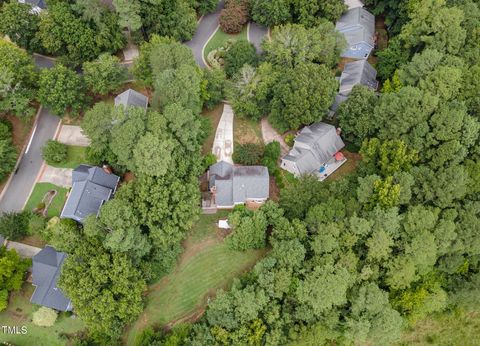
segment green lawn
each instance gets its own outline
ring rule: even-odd
[[[209,297],[213,297],[217,288],[228,287],[233,278],[240,275],[250,268],[265,254],[265,250],[239,252],[230,250],[224,245],[223,240],[217,233],[216,221],[227,216],[228,212],[223,211],[213,215],[202,215],[184,244],[185,250],[178,262],[177,267],[173,273],[165,277],[155,284],[149,287],[146,309],[135,324],[130,328],[126,337],[126,344],[131,345],[139,333],[146,327],[152,325],[159,327],[169,324],[186,320],[191,320],[201,315]]]
[[[65,161],[58,163],[52,164],[51,166],[62,168],[70,168],[74,169],[75,168],[79,165],[83,163],[88,163],[86,157],[86,147],[68,145],[67,148],[67,157]]]
[[[33,312],[37,310],[37,306],[30,303],[30,298],[35,288],[31,284],[25,283],[21,291],[12,293],[8,307],[6,311],[0,312],[0,326],[26,326],[28,332],[24,335],[13,335],[0,332],[0,342],[9,342],[18,346],[27,346],[31,345],[40,346],[47,346],[66,345],[68,340],[60,335],[71,335],[85,329],[82,321],[78,318],[74,318],[68,317],[65,313],[60,314],[54,326],[50,327],[40,327],[36,326],[31,322]]]
[[[209,53],[213,50],[223,46],[227,40],[231,39],[238,40],[247,40],[247,25],[245,25],[243,29],[240,33],[236,34],[225,34],[219,27],[214,35],[208,42],[204,50],[204,58],[206,59]]]
[[[46,193],[51,190],[56,190],[57,194],[54,198],[48,209],[48,217],[59,216],[61,212],[65,202],[68,189],[66,188],[57,186],[53,184],[47,183],[37,183],[34,188],[30,197],[24,209],[27,210],[31,210],[35,209],[37,205],[41,202]]]

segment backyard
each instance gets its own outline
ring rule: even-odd
[[[74,169],[79,165],[83,163],[87,163],[86,154],[86,147],[80,146],[67,145],[67,156],[66,160],[58,163],[52,163],[51,166],[62,168],[69,168]]]
[[[217,289],[222,288],[227,288],[234,278],[239,276],[250,268],[265,254],[266,250],[252,250],[244,252],[240,252],[229,250],[224,243],[221,233],[216,226],[216,222],[220,219],[227,217],[228,211],[222,211],[213,215],[201,215],[198,221],[184,243],[184,252],[179,259],[177,266],[173,273],[165,277],[155,284],[149,287],[146,308],[134,325],[130,326],[125,337],[126,344],[131,345],[142,330],[149,326],[160,327],[171,327],[177,323],[194,320],[201,316],[209,299],[214,296]]]
[[[247,25],[245,25],[241,32],[237,34],[230,34],[224,33],[219,27],[213,36],[208,42],[204,48],[203,54],[205,59],[207,59],[208,54],[213,50],[223,46],[227,40],[231,39],[234,40],[247,40]]]
[[[24,209],[30,211],[34,209],[41,204],[44,198],[48,191],[55,190],[57,191],[57,193],[51,202],[48,208],[48,212],[47,217],[60,216],[63,207],[65,202],[68,189],[61,187],[48,183],[37,183],[34,188],[30,197],[26,204]]]
[[[19,327],[26,326],[27,330],[27,334],[12,334],[0,333],[0,343],[5,342],[21,346],[25,345],[46,346],[50,346],[63,345],[67,344],[67,336],[82,331],[84,327],[81,319],[69,317],[65,312],[60,314],[54,326],[50,327],[38,327],[32,323],[32,315],[39,307],[30,303],[30,298],[35,288],[30,283],[25,283],[21,290],[11,294],[7,310],[0,312],[0,326],[15,326]]]

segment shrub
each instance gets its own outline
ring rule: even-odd
[[[293,134],[289,134],[285,136],[285,142],[289,147],[293,147],[294,143],[295,135]]]
[[[219,22],[221,29],[226,33],[232,34],[241,32],[243,26],[248,22],[249,18],[249,2],[245,0],[231,0],[226,2],[225,7],[220,13]]]
[[[11,240],[17,240],[22,238],[28,234],[29,227],[29,223],[32,213],[27,211],[23,211],[21,212],[15,212],[7,213],[3,214],[0,218],[0,234],[7,238]]]
[[[32,321],[35,325],[43,327],[49,327],[53,326],[57,318],[57,313],[55,310],[45,307],[40,307],[37,311],[33,313],[33,316]]]
[[[258,210],[253,213],[238,212],[233,212],[229,217],[229,223],[232,225],[233,231],[225,240],[226,244],[230,249],[235,250],[244,251],[250,249],[257,249],[265,247],[266,243],[266,232],[268,224],[266,216],[261,210]]]
[[[86,62],[83,64],[84,78],[86,85],[93,93],[97,93],[103,95],[108,94],[109,92],[117,90],[123,83],[126,79],[126,71],[125,67],[121,65],[118,57],[107,54],[102,54],[95,60],[90,62]]]
[[[16,150],[12,143],[12,141],[9,137],[8,139],[0,139],[0,180],[2,180],[12,171],[15,166],[17,155]]]
[[[269,143],[265,146],[264,155],[262,159],[262,164],[268,168],[270,175],[274,175],[275,171],[279,169],[278,168],[277,163],[281,153],[280,145],[278,141],[274,141],[270,143]]]
[[[67,156],[67,147],[66,145],[55,140],[49,140],[42,149],[42,155],[44,159],[48,164],[52,164],[59,163],[66,160]]]
[[[9,139],[11,138],[12,127],[11,123],[7,120],[3,119],[0,119],[0,140]]]
[[[210,154],[205,155],[203,159],[204,166],[204,170],[208,169],[209,167],[217,162],[217,157],[212,153],[208,153]]]
[[[246,64],[252,66],[256,66],[258,61],[257,57],[256,50],[253,44],[245,40],[240,40],[235,42],[231,48],[226,52],[224,60],[224,67],[226,75],[230,78],[234,75]]]
[[[202,91],[204,105],[207,109],[211,109],[218,104],[224,99],[225,75],[224,71],[220,69],[216,69],[210,70],[206,69],[204,72],[203,90]]]
[[[248,143],[244,144],[239,144],[235,147],[233,155],[233,159],[235,163],[247,165],[253,165],[258,164],[260,160],[263,155],[263,150],[264,150],[263,146],[258,144],[252,143]]]
[[[42,234],[45,228],[46,223],[46,219],[43,217],[37,214],[32,214],[30,219],[29,221],[28,230],[29,234]],[[37,209],[42,203],[40,210],[41,209],[45,208],[45,204],[46,203],[42,202],[37,205]]]

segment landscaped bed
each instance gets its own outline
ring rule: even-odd
[[[78,318],[73,318],[66,313],[60,313],[53,327],[38,327],[32,323],[32,315],[39,307],[29,302],[35,287],[26,282],[21,290],[11,294],[7,310],[0,312],[0,326],[16,326],[20,328],[25,325],[27,329],[27,334],[9,334],[0,332],[0,342],[8,342],[15,345],[25,345],[46,346],[67,345],[67,340],[66,336],[76,334],[84,329],[83,322]]]
[[[66,160],[59,163],[55,163],[49,164],[52,166],[62,168],[69,168],[73,169],[75,168],[79,165],[83,163],[87,163],[86,154],[86,147],[69,145],[67,147],[67,156]]]
[[[57,192],[51,201],[50,205],[48,207],[47,217],[60,216],[61,211],[64,205],[66,199],[66,195],[68,190],[66,188],[57,186],[53,184],[47,183],[37,183],[34,188],[30,197],[24,209],[31,211],[37,208],[42,202],[50,191],[55,191]]]
[[[225,45],[225,44],[229,39],[234,40],[248,40],[247,33],[247,25],[245,25],[243,29],[240,33],[236,34],[225,34],[219,27],[213,36],[208,42],[205,47],[203,52],[205,61],[209,53],[213,50],[221,47]]]
[[[157,283],[149,287],[146,309],[135,324],[130,327],[125,342],[130,346],[142,330],[149,326],[164,327],[170,327],[177,323],[194,320],[202,314],[208,300],[214,297],[217,289],[222,288],[227,288],[233,279],[249,269],[265,254],[265,250],[252,250],[244,252],[229,250],[223,241],[221,233],[216,226],[217,220],[228,217],[228,212],[223,211],[212,215],[202,215],[184,243],[184,252],[180,258],[176,268],[173,273],[165,277]]]

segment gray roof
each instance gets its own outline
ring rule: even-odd
[[[269,178],[268,169],[263,166],[234,166],[226,162],[222,161],[211,166],[209,172],[210,178],[209,182],[211,187],[216,186],[216,204],[220,206],[231,206],[238,203],[243,203],[250,199],[267,199],[269,196]]]
[[[128,89],[122,93],[117,96],[114,101],[115,105],[115,106],[122,105],[126,108],[132,106],[140,107],[146,109],[147,109],[148,103],[148,98],[144,95],[132,89]]]
[[[57,286],[57,282],[60,275],[62,265],[67,255],[62,252],[57,252],[52,246],[47,246],[32,258],[33,269],[32,267],[32,283],[36,288],[30,300],[33,303],[61,311],[68,311],[72,309],[71,302]]]
[[[360,84],[376,90],[378,86],[378,81],[376,80],[377,72],[366,60],[357,60],[346,64],[344,69],[340,78],[340,85],[339,94],[348,95],[352,90],[354,86]]]
[[[282,159],[295,162],[300,174],[308,174],[318,169],[328,161],[339,151],[345,146],[340,136],[338,135],[335,127],[326,123],[318,122],[302,129],[299,134],[295,139],[295,143],[293,149]]]
[[[19,1],[27,4],[31,4],[29,5],[34,6],[38,7],[42,9],[46,9],[46,4],[45,0],[26,0],[22,1]]]
[[[374,45],[375,23],[375,16],[360,6],[346,11],[336,23],[336,29],[340,32],[344,34],[346,40],[350,46],[363,42],[365,42],[373,47]]]
[[[348,98],[349,97],[339,94],[337,94],[335,98],[334,102],[332,105],[330,109],[334,112],[336,112],[341,104],[347,100]]]
[[[60,217],[73,219],[79,222],[83,222],[86,217],[93,214],[97,215],[99,210],[103,203],[111,198],[115,191],[119,180],[118,176],[104,172],[102,168],[86,165],[79,165],[72,173],[72,188]]]

